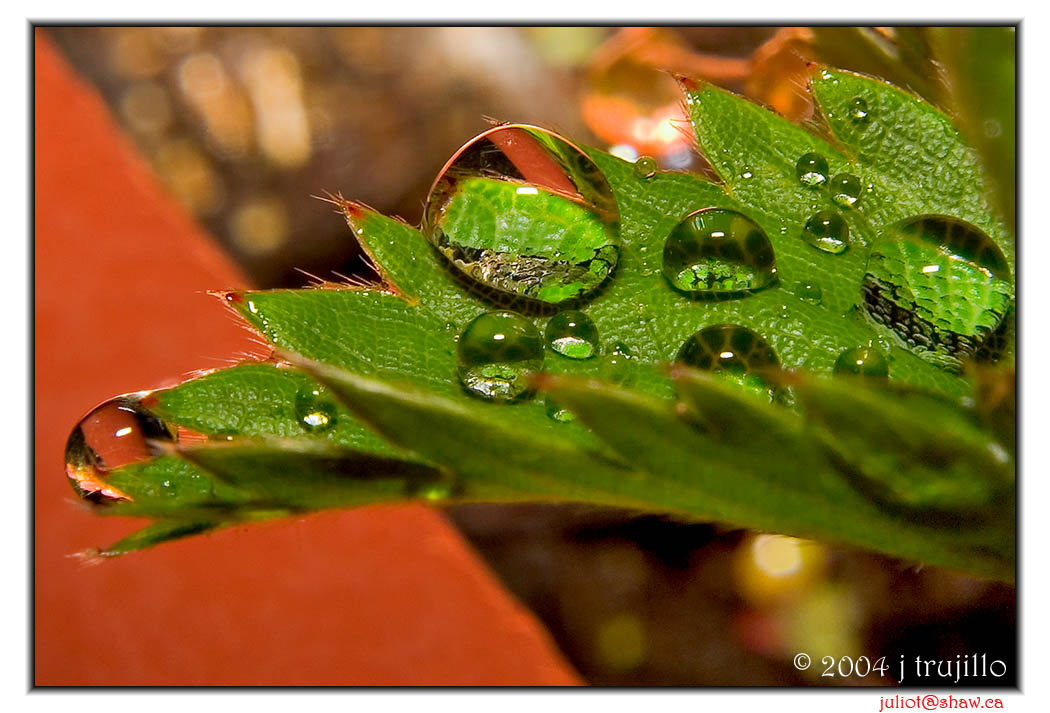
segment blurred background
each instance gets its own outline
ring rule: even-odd
[[[806,90],[810,62],[824,62],[885,77],[949,111],[987,160],[1000,210],[1012,220],[1014,195],[1014,31],[1000,28],[584,27],[165,27],[51,27],[48,32],[77,70],[93,83],[163,183],[260,288],[304,286],[311,276],[369,275],[352,235],[330,206],[312,197],[335,192],[418,223],[429,186],[449,155],[494,119],[545,125],[577,142],[601,147],[626,159],[651,154],[665,169],[708,171],[694,151],[673,73],[699,76],[756,100],[819,132]],[[792,654],[883,657],[893,671],[900,657],[946,660],[979,652],[1007,663],[1007,677],[966,680],[970,685],[1015,685],[1016,603],[1014,588],[888,559],[787,538],[580,507],[471,505],[450,508],[447,513],[514,594],[542,619],[566,656],[588,682],[597,684],[806,685],[892,683],[889,678],[821,675],[822,665],[801,673],[792,666]],[[1010,76],[1009,95],[996,77]]]

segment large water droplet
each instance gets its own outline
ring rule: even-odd
[[[529,391],[529,375],[542,367],[543,347],[541,335],[532,322],[513,312],[500,311],[482,314],[467,325],[457,345],[459,379],[473,395],[493,400],[508,401],[521,397]]]
[[[853,207],[859,200],[862,194],[863,188],[860,180],[857,176],[847,173],[843,173],[835,176],[829,184],[829,188],[832,200],[841,207],[846,208]]]
[[[675,361],[699,369],[721,373],[733,381],[755,391],[766,394],[772,399],[774,395],[774,388],[767,379],[769,372],[779,369],[779,360],[773,348],[760,336],[746,327],[728,324],[719,324],[706,327],[689,337],[679,349]]]
[[[549,320],[545,334],[547,342],[555,352],[574,359],[588,359],[597,353],[599,342],[599,334],[596,325],[585,313],[575,310],[568,310],[556,314]]]
[[[600,169],[581,150],[548,130],[525,125],[502,125],[486,131],[462,147],[445,166],[430,191],[425,212],[424,232],[451,264],[483,286],[508,295],[553,303],[581,297],[595,290],[610,274],[619,258],[618,211],[612,192]]]
[[[325,431],[334,425],[335,421],[337,408],[334,402],[319,385],[309,385],[300,390],[296,396],[295,406],[296,414],[302,425],[307,431],[314,432]]]
[[[842,352],[836,361],[834,368],[835,374],[842,374],[881,378],[888,378],[889,366],[888,361],[881,352],[870,346],[864,346],[846,350]]]
[[[796,162],[796,173],[798,180],[807,186],[812,187],[820,186],[827,182],[829,169],[828,163],[824,157],[816,153],[806,153]]]
[[[849,227],[843,218],[835,212],[829,211],[820,211],[812,216],[806,223],[802,232],[802,239],[810,245],[822,251],[833,254],[841,254],[849,248]]]
[[[869,113],[868,105],[865,99],[861,97],[856,97],[850,102],[849,117],[855,122],[862,122],[868,119]]]
[[[766,234],[755,222],[740,213],[724,209],[707,209],[691,213],[675,227],[665,242],[662,267],[664,275],[675,288],[692,294],[719,297],[742,296],[772,285],[776,280],[775,254]]]
[[[65,451],[66,473],[75,491],[83,498],[99,503],[130,499],[126,495],[105,480],[109,472],[127,465],[151,459],[157,455],[148,442],[152,440],[172,442],[176,441],[177,431],[144,407],[141,402],[149,397],[150,392],[139,392],[116,397],[95,408],[80,421],[68,438]]]
[[[864,307],[868,316],[881,328],[895,335],[910,349],[932,363],[953,370],[960,368],[962,359],[970,357],[1002,324],[1013,300],[1013,287],[1008,264],[1000,248],[977,227],[957,219],[944,216],[921,216],[907,220],[884,231],[872,247],[863,284]]]
[[[637,177],[643,179],[653,178],[658,170],[658,162],[654,157],[643,155],[638,158],[634,163],[634,172]]]

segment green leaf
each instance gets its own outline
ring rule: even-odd
[[[196,522],[180,520],[159,520],[104,548],[81,553],[81,557],[88,561],[93,561],[99,558],[118,556],[155,546],[162,543],[204,533],[212,530],[219,526],[217,522],[205,520]]]
[[[1013,506],[1014,464],[1007,452],[989,433],[980,428],[976,414],[962,409],[956,404],[920,391],[873,386],[870,382],[845,379],[827,380],[809,378],[799,380],[793,385],[809,421],[819,427],[818,437],[841,463],[847,464],[871,499],[890,507],[922,511],[924,516],[941,511],[949,518],[962,514],[970,521],[993,516]]]
[[[699,413],[698,418],[669,402],[587,381],[562,377],[547,379],[544,387],[571,409],[625,460],[660,476],[678,488],[653,489],[649,499],[670,512],[702,513],[741,526],[870,548],[902,557],[1005,579],[1013,578],[1013,516],[996,500],[992,516],[961,524],[953,519],[941,521],[927,517],[928,512],[897,510],[869,497],[835,461],[809,427],[786,418],[776,406],[758,403],[751,395],[729,388],[716,377],[685,370],[678,372],[678,383],[687,402]],[[822,382],[833,395],[826,400],[839,406],[839,415],[849,415],[858,435],[867,423],[869,439],[851,438],[846,464],[869,457],[882,458],[883,443],[873,438],[895,430],[890,419],[902,408],[895,395],[873,396],[860,402],[848,398],[857,384]],[[905,484],[924,472],[921,466],[903,458],[897,477]],[[747,414],[752,424],[733,434],[734,420],[722,420],[721,413],[735,409]],[[925,406],[912,412],[915,421],[945,415],[945,409]],[[962,480],[977,474],[988,458],[970,465],[971,472],[955,474]],[[755,448],[739,448],[739,438],[758,438]],[[935,436],[933,441],[939,445],[958,443],[955,438],[943,440]],[[721,428],[709,428],[704,419],[721,422]],[[864,411],[875,404],[885,409],[885,413]]]
[[[105,476],[107,483],[118,489],[127,499],[115,503],[105,502],[99,510],[109,514],[156,517],[199,517],[203,515],[208,519],[234,512],[248,504],[248,498],[238,491],[215,482],[210,474],[171,454],[166,454],[152,460],[139,462],[116,469]]]
[[[180,449],[180,455],[213,477],[236,488],[255,509],[276,509],[309,510],[350,506],[403,499],[427,492],[443,483],[444,477],[439,470],[429,466],[342,449],[323,442],[299,440],[265,440],[261,441],[205,445]]]
[[[1006,255],[1011,271],[1015,271],[1013,236],[989,202],[990,187],[982,171],[976,151],[968,145],[951,120],[932,105],[902,90],[874,79],[846,72],[823,69],[813,80],[814,95],[832,131],[864,178],[873,188],[860,205],[860,210],[871,225],[877,230],[909,217],[930,214],[948,215],[972,223],[995,241]],[[863,99],[868,105],[868,119],[859,123],[850,118],[850,108],[857,97]]]
[[[464,498],[480,500],[577,500],[636,507],[646,501],[620,498],[621,484],[643,476],[605,453],[587,448],[562,434],[537,432],[533,429],[522,429],[512,408],[438,396],[413,387],[368,378],[288,355],[328,388],[364,422],[395,443],[413,443],[422,455],[453,470],[461,478],[458,487]]]
[[[216,439],[240,437],[272,437],[289,439],[308,436],[322,438],[335,445],[368,453],[412,460],[412,455],[393,446],[354,420],[351,414],[329,397],[333,410],[329,427],[322,430],[312,429],[303,421],[301,403],[318,386],[309,377],[299,372],[264,363],[245,363],[230,368],[206,374],[170,389],[154,392],[157,402],[152,409],[162,419]]]
[[[174,520],[217,523],[433,493],[444,501],[571,501],[624,507],[825,539],[1006,579],[1013,568],[1010,464],[993,463],[995,443],[957,402],[972,391],[968,381],[888,342],[861,315],[861,286],[871,245],[885,228],[914,214],[945,213],[973,223],[999,244],[1013,267],[1012,237],[990,208],[975,155],[944,115],[911,95],[867,77],[825,70],[813,82],[831,136],[822,139],[739,97],[708,85],[688,84],[686,97],[698,143],[724,183],[667,171],[640,178],[630,164],[596,150],[588,151],[614,192],[619,212],[619,257],[612,275],[592,294],[567,304],[585,311],[600,333],[597,357],[573,360],[547,349],[536,395],[510,405],[486,402],[469,394],[457,377],[457,336],[480,313],[510,307],[532,321],[541,334],[557,306],[510,300],[469,282],[418,229],[341,198],[331,198],[381,275],[380,285],[325,284],[313,289],[224,293],[224,300],[299,370],[268,364],[242,364],[158,393],[152,408],[166,420],[223,443],[183,447],[148,465],[130,466],[111,475],[134,491],[133,500],[110,509]],[[662,270],[664,241],[686,215],[710,207],[742,212],[764,231],[776,255],[777,282],[752,294],[722,301],[690,297],[670,285]],[[779,386],[776,404],[764,403],[721,378],[665,368],[699,329],[718,324],[741,325],[765,339],[787,370],[828,377],[843,351],[875,344],[887,354],[893,391],[799,374]],[[463,191],[444,224],[483,241],[503,217],[520,218],[514,197],[487,180]],[[823,154],[833,173],[850,172],[872,186],[851,209],[839,209],[827,194],[799,183],[794,164],[808,151]],[[606,228],[561,203],[536,218],[567,247],[594,243]],[[839,255],[819,251],[800,237],[808,218],[821,209],[842,214],[852,233],[850,249]],[[894,419],[910,407],[909,419],[942,419],[944,428],[915,428],[907,447],[885,449],[878,439],[897,434]],[[957,463],[942,474],[916,454],[957,449],[988,474]],[[151,491],[181,468],[186,484],[173,499]],[[859,96],[867,102],[871,116],[859,127],[843,111]],[[558,407],[569,408],[578,419],[567,423],[547,415]],[[893,503],[871,489],[874,481],[903,496]],[[917,386],[936,396],[913,397]],[[974,490],[954,487],[976,478]]]

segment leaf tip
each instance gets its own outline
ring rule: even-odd
[[[672,73],[673,78],[677,81],[680,87],[687,92],[695,92],[700,90],[705,83],[701,80],[694,77],[679,73]]]
[[[76,560],[81,567],[95,566],[102,563],[106,558],[113,556],[96,547],[94,548],[89,548],[73,553],[66,555],[68,558]]]
[[[245,301],[244,291],[236,290],[209,290],[205,293],[216,298],[230,305],[236,305],[241,304]]]
[[[317,199],[336,206],[336,212],[342,215],[353,233],[360,239],[363,231],[361,224],[368,214],[375,214],[379,212],[360,201],[347,199],[340,193],[333,194],[326,191],[324,196],[312,196]]]

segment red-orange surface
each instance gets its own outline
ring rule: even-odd
[[[61,453],[71,425],[90,408],[110,396],[175,381],[193,369],[220,366],[235,353],[252,349],[247,333],[203,289],[244,286],[245,281],[206,236],[164,194],[90,88],[77,79],[42,31],[36,35],[35,390],[35,680],[38,685],[468,684],[553,685],[579,683],[542,628],[504,590],[439,513],[421,506],[371,508],[238,528],[87,566],[66,555],[120,538],[138,523],[99,517],[80,508],[65,478]]]

